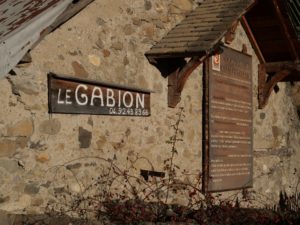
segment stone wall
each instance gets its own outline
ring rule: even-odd
[[[261,200],[264,202],[274,202],[278,201],[280,191],[285,191],[289,193],[294,193],[299,177],[299,167],[298,163],[300,159],[299,152],[299,120],[296,107],[293,103],[292,86],[288,83],[278,83],[278,92],[273,91],[267,105],[264,109],[258,109],[258,64],[259,62],[250,44],[246,34],[240,25],[236,33],[236,37],[230,47],[240,50],[242,45],[246,44],[248,50],[248,54],[252,55],[253,65],[253,112],[254,170],[254,186],[253,190],[257,193],[257,204]]]
[[[8,75],[6,79],[0,80],[0,97],[1,101],[0,122],[0,209],[17,212],[37,213],[42,211],[49,201],[54,201],[56,193],[67,189],[75,193],[80,193],[92,179],[108,167],[111,160],[122,169],[128,169],[130,162],[140,159],[134,163],[136,176],[140,169],[149,170],[164,171],[164,160],[170,157],[171,153],[170,145],[165,142],[174,134],[171,126],[176,122],[179,108],[183,106],[185,117],[181,127],[184,141],[177,144],[178,154],[175,158],[175,162],[185,174],[183,180],[196,179],[201,171],[202,152],[202,70],[201,66],[191,75],[184,89],[181,102],[176,109],[167,108],[167,81],[145,58],[144,53],[182,19],[185,14],[196,6],[199,1],[179,0],[130,0],[126,1],[112,0],[96,0],[92,4],[54,32],[49,35],[31,52],[33,60],[32,64],[20,66],[14,70],[17,75]],[[266,108],[262,110],[257,110],[257,59],[243,30],[239,26],[236,38],[230,47],[240,50],[242,45],[246,43],[249,53],[253,55],[254,103],[254,142],[255,158],[254,169],[255,173],[254,190],[263,195],[267,195],[271,200],[277,200],[279,190],[287,189],[294,181],[293,168],[299,168],[298,135],[299,124],[297,114],[289,96],[290,85],[279,84],[280,90],[277,94],[273,93]],[[48,114],[47,83],[47,75],[49,71],[76,77],[125,85],[153,90],[151,97],[151,116],[145,118],[131,117]],[[172,203],[186,203],[185,196],[173,195]]]

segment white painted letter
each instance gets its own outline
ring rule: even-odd
[[[61,93],[61,89],[58,90],[58,95],[57,104],[64,104],[64,101],[62,100],[60,100]]]
[[[144,93],[143,95],[142,93],[142,99],[140,95],[141,94],[136,94],[136,108],[139,108],[139,103],[142,109],[143,108],[145,107],[145,101],[144,103],[145,97]]]
[[[115,104],[114,93],[112,89],[107,89],[107,107],[115,107]]]
[[[128,92],[125,92],[123,96],[123,103],[125,107],[129,108],[133,106],[133,97],[132,93]],[[130,97],[129,104],[126,103],[126,96],[129,96]]]
[[[86,94],[81,94],[80,97],[85,100],[83,102],[82,101],[81,103],[78,97],[78,93],[80,88],[84,88],[82,89],[86,90],[89,88],[85,85],[79,84],[81,85],[79,85],[76,87],[75,96],[76,101],[78,105],[86,105],[88,102],[88,98]]]
[[[94,106],[94,99],[96,98],[100,99],[101,103],[101,106],[104,106],[103,100],[103,96],[101,88],[97,87],[96,87],[93,89],[91,101],[90,105],[93,106]],[[99,93],[98,95],[94,94],[96,93],[97,90]]]
[[[66,103],[67,105],[71,105],[72,103],[73,102],[69,101],[71,96],[69,95],[72,91],[69,89],[67,89],[66,92]]]
[[[118,106],[120,109],[121,105],[121,91],[119,89],[118,94],[119,94],[118,97]]]

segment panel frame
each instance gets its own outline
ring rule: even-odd
[[[250,157],[248,157],[249,164],[248,168],[250,173],[245,179],[249,182],[245,184],[237,184],[232,181],[232,184],[221,187],[223,188],[213,186],[211,180],[211,175],[212,165],[211,160],[213,157],[212,150],[212,130],[214,129],[212,119],[213,121],[213,110],[212,106],[213,92],[213,86],[215,85],[213,73],[218,73],[222,74],[222,66],[219,71],[213,72],[212,59],[214,57],[211,57],[205,61],[204,69],[203,82],[204,87],[203,94],[203,105],[204,109],[203,118],[203,124],[205,127],[203,130],[203,144],[203,154],[203,186],[202,188],[204,193],[211,192],[220,192],[250,188],[253,186],[253,89],[252,66],[252,58],[250,55],[240,52],[228,47],[224,47],[224,51],[221,55],[221,65],[222,63],[222,55],[227,54],[233,54],[233,58],[245,57],[245,59],[249,65],[250,71],[249,73],[248,71],[249,79],[248,89],[249,93],[249,101],[248,103],[250,108],[248,114],[249,112],[250,127],[248,127],[249,131],[249,148],[248,147]],[[205,104],[206,100],[208,102]]]

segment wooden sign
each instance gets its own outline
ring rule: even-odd
[[[205,189],[209,192],[213,192],[231,190],[244,188],[252,186],[253,166],[253,155],[252,150],[253,146],[252,121],[252,57],[228,48],[224,48],[223,54],[212,56],[206,64],[208,76],[206,97],[208,101],[206,130],[207,150],[204,159],[205,167],[204,165],[206,179],[204,183]]]
[[[60,76],[50,73],[48,76],[48,91],[49,113],[87,114],[107,115],[130,116],[144,116],[142,117],[150,116],[150,91],[137,89],[121,86],[102,83],[98,82],[79,79],[71,77],[66,77]]]

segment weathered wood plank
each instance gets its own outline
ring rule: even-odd
[[[209,26],[201,27],[203,26],[198,27],[182,28],[176,28],[170,32],[169,33],[170,35],[175,34],[192,33],[190,34],[196,33],[212,31],[216,31],[220,32],[221,31],[225,31],[224,26],[222,25],[217,25],[215,26]],[[169,35],[165,36],[168,37],[168,36]]]
[[[169,44],[176,43],[182,43],[187,41],[192,42],[205,42],[214,40],[216,38],[216,34],[211,34],[207,33],[206,35],[197,36],[179,37],[174,37],[170,38],[170,37],[161,40],[160,43],[164,44],[171,43]]]
[[[232,22],[232,18],[229,17],[225,18],[220,18],[214,17],[216,18],[194,18],[187,20],[182,21],[181,24],[183,25],[196,24],[200,25],[204,23],[223,23]]]
[[[169,48],[186,47],[204,47],[202,48],[208,47],[212,45],[212,41],[204,41],[200,40],[202,41],[187,42],[165,43],[160,43],[157,45],[153,47],[153,49],[160,48]]]
[[[191,37],[191,38],[204,36],[207,35],[215,35],[215,37],[221,34],[221,31],[217,30],[218,31],[210,30],[206,30],[208,31],[194,32],[186,32],[182,33],[178,32],[174,33],[176,32],[170,34],[166,37],[161,40],[167,39],[178,38],[186,38]]]

